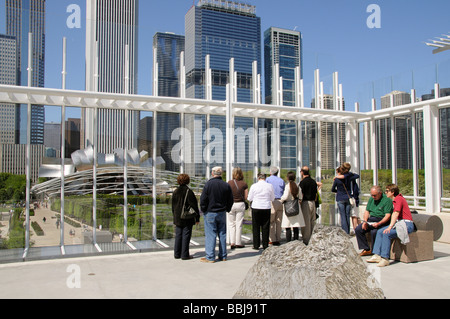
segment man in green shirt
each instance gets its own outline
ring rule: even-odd
[[[380,186],[373,186],[370,191],[371,197],[368,202],[364,216],[363,223],[356,227],[355,232],[359,248],[362,249],[361,256],[368,256],[373,254],[367,240],[366,233],[370,232],[372,247],[375,242],[375,238],[378,230],[383,227],[389,224],[393,210],[393,201],[385,195]]]

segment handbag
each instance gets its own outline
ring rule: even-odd
[[[181,213],[181,219],[185,220],[189,220],[195,218],[197,215],[196,211],[189,205],[186,208],[186,203],[187,197],[189,193],[190,189],[188,187],[188,189],[185,196],[183,205],[183,209]]]
[[[239,188],[237,184],[236,180],[233,180],[237,189],[238,192],[243,200],[245,204],[245,210],[248,210],[249,208],[249,204],[245,199],[241,192],[239,192]]]
[[[300,214],[300,204],[298,199],[293,199],[295,200],[289,200],[284,202],[285,215],[288,217],[292,217],[296,216]]]
[[[344,188],[349,198],[349,201],[352,208],[354,208],[356,205],[356,200],[350,196],[344,183],[343,184]]]

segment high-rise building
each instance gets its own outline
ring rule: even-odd
[[[6,34],[15,38],[17,45],[17,72],[18,78],[17,85],[28,86],[28,73],[29,33],[32,37],[32,60],[31,87],[44,87],[45,71],[45,0],[6,0]],[[44,140],[44,106],[32,106],[31,133],[31,144],[43,144]],[[20,106],[20,133],[19,140],[21,144],[27,144],[27,111],[26,106]]]
[[[163,33],[157,32],[153,39],[153,48],[156,53],[157,69],[157,79],[158,87],[155,95],[159,96],[174,97],[180,97],[180,60],[181,54],[185,49],[185,37],[181,35],[177,35],[172,33]],[[158,113],[157,122],[157,130],[158,134],[157,138],[158,144],[157,150],[159,154],[156,154],[165,160],[165,170],[172,171],[179,171],[179,165],[174,163],[171,155],[171,151],[177,142],[172,139],[172,132],[176,129],[180,127],[180,115],[175,113]]]
[[[337,123],[321,122],[320,137],[319,134],[315,135],[320,138],[321,164],[321,169],[333,169],[340,164],[346,162],[346,140],[345,136],[346,128],[345,124],[341,123]],[[338,106],[335,106],[333,95],[325,94],[323,97],[323,109],[336,110]],[[311,160],[314,164],[316,160],[315,150],[315,146],[311,148]],[[317,130],[317,125],[310,123],[307,125],[313,130]],[[339,162],[337,159],[336,143],[339,143]],[[312,107],[315,107],[315,98],[312,101]],[[343,101],[343,110],[345,110],[345,101]]]
[[[264,58],[265,80],[265,100],[266,104],[279,104],[292,107],[296,105],[295,89],[296,77],[302,78],[302,39],[301,32],[272,27],[264,32]],[[297,140],[297,126],[295,121],[282,120],[280,124],[280,138],[281,148],[280,152],[281,168],[285,170],[291,170],[296,171],[297,163],[297,147],[301,147]],[[277,99],[278,88],[282,89],[282,100]],[[296,74],[297,67],[299,67],[300,73]],[[281,76],[283,81],[279,83]]]
[[[87,14],[86,23],[86,90],[89,91],[128,94],[137,94],[138,14],[138,0],[87,0],[86,5]],[[84,147],[94,144],[94,134],[97,134],[97,151],[106,154],[112,153],[115,149],[124,147],[125,131],[125,112],[121,110],[108,109],[98,111],[97,126],[98,131],[94,132],[94,110],[86,110],[83,115]],[[130,112],[129,120],[128,141],[129,148],[137,147],[137,139],[139,119],[139,112]]]
[[[200,0],[187,13],[185,19],[185,57],[186,79],[186,97],[199,99],[226,100],[226,86],[230,83],[236,83],[237,90],[235,98],[239,102],[254,102],[253,91],[253,67],[256,60],[256,73],[261,74],[261,19],[256,14],[256,6],[238,2],[223,0]],[[220,150],[218,145],[208,161],[204,156],[202,164],[195,160],[195,165],[186,165],[187,172],[197,175],[204,174],[206,162],[210,165],[224,165],[227,152],[225,142]],[[221,132],[222,136],[226,136],[226,120],[224,116],[211,116],[209,120],[209,128],[215,132]],[[203,132],[207,119],[186,119],[185,127],[193,131],[201,123]],[[211,97],[207,95],[206,87],[207,79],[206,73],[208,68],[206,56],[209,56],[209,67],[211,78]],[[238,164],[245,171],[252,170],[254,165],[247,163]],[[250,123],[238,122],[236,128],[245,130]],[[230,59],[234,59],[234,74],[230,74]],[[194,149],[190,158],[196,158],[198,150]]]
[[[411,128],[412,124],[410,115],[405,115],[403,116],[397,116],[394,123],[395,127],[396,149],[396,158],[397,168],[406,169],[412,169],[412,143]],[[378,161],[379,169],[392,169],[392,154],[391,149],[392,145],[391,128],[392,123],[390,119],[382,119],[377,121],[376,125],[378,145]],[[411,96],[409,93],[398,91],[392,91],[392,92],[381,97],[381,108],[384,109],[403,105],[411,103]]]
[[[444,169],[450,169],[450,110],[447,108],[443,108],[439,110],[440,114],[440,123],[441,145],[441,151],[442,165]],[[424,156],[423,151],[424,148],[423,145],[419,145],[419,170],[424,168],[423,160]],[[443,97],[450,96],[450,88],[441,88],[439,91],[439,98]],[[431,94],[422,95],[422,101],[430,100],[435,98],[435,90],[431,90]],[[418,141],[420,144],[423,139],[423,125],[416,125],[416,127],[419,131],[420,137]],[[423,116],[420,112],[417,116],[419,121],[422,121]]]
[[[234,69],[237,79],[237,102],[253,102],[252,84],[253,62],[257,61],[259,75],[261,71],[261,20],[256,14],[256,6],[231,1],[219,0],[199,0],[197,4],[188,11],[185,22],[186,50],[185,62],[186,66],[186,97],[202,99],[206,98],[205,85],[205,58],[209,54],[212,79],[212,100],[226,100],[226,86],[229,82],[230,59],[234,57]]]
[[[17,50],[16,37],[0,34],[0,83],[8,85],[18,85],[17,59],[18,57]],[[19,136],[18,132],[20,115],[20,108],[13,104],[0,103],[0,120],[2,124],[0,130],[0,144],[15,144],[19,143]]]
[[[276,99],[274,98],[277,93],[275,89],[279,86],[273,81],[278,81],[279,76],[283,78],[282,88],[283,90],[283,106],[295,106],[295,82],[296,68],[300,66],[300,72],[299,77],[302,78],[303,67],[302,64],[302,34],[298,31],[294,31],[272,27],[264,32],[264,48],[265,70],[265,86],[266,104],[275,104]]]
[[[178,35],[171,33],[165,33],[157,32],[153,39],[153,48],[156,49],[158,69],[153,71],[157,71],[158,87],[157,96],[175,97],[180,97],[180,55],[185,49],[185,37],[182,35]]]

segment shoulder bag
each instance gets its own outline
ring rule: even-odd
[[[237,189],[238,192],[243,200],[245,204],[245,210],[248,210],[249,209],[249,205],[247,201],[245,199],[241,192],[240,193],[239,188],[237,184],[236,180],[233,180]]]
[[[349,198],[350,205],[354,208],[355,206],[356,208],[356,200],[350,196],[348,192],[344,182],[343,181],[343,185],[346,192]]]
[[[288,200],[283,203],[285,211],[285,215],[288,217],[292,217],[296,216],[300,214],[300,205],[298,197],[293,200]]]
[[[183,205],[183,209],[181,213],[181,219],[185,220],[189,220],[195,218],[197,215],[196,211],[191,207],[189,206],[191,205],[186,206],[186,202],[190,189],[188,188],[185,196]]]

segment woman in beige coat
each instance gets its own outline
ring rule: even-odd
[[[282,228],[286,229],[286,238],[287,242],[299,239],[299,234],[300,228],[305,226],[305,222],[300,208],[300,212],[297,216],[288,217],[285,213],[284,208],[283,211]],[[302,192],[295,181],[296,180],[296,176],[294,172],[289,172],[287,175],[287,181],[284,193],[281,199],[280,198],[281,203],[295,199],[302,200]],[[292,238],[292,230],[293,229],[294,234]]]

